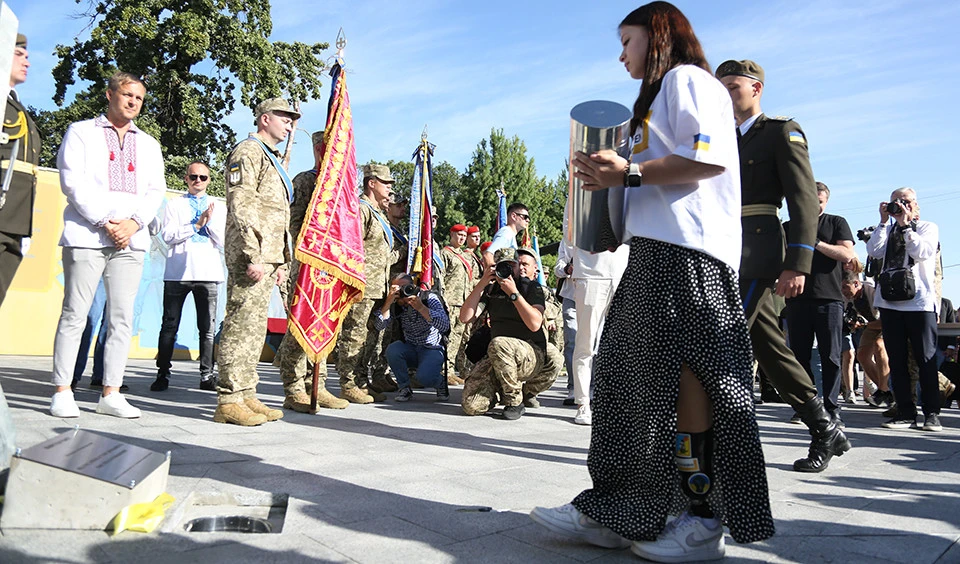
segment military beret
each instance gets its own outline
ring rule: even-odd
[[[324,135],[325,131],[321,130],[320,131],[314,132],[311,137],[312,143],[315,146],[320,144],[323,140]]]
[[[764,84],[765,78],[764,71],[760,65],[750,60],[744,60],[740,61],[732,60],[728,60],[717,67],[716,74],[717,79],[730,75],[741,76],[754,79]]]
[[[479,233],[480,231],[479,227],[474,225],[467,228],[467,231],[468,235],[475,233]]]
[[[16,40],[15,47],[18,47],[27,48],[27,38],[25,35],[18,33],[16,37]]]
[[[455,224],[450,228],[450,232],[454,232],[467,231],[467,227],[465,225],[461,224]]]
[[[382,182],[387,183],[395,183],[395,179],[391,174],[390,169],[386,165],[374,164],[367,164],[362,167],[363,179],[370,178],[376,178]]]
[[[486,252],[488,248],[492,245],[492,241],[485,241],[487,242],[483,242],[480,246],[480,251],[482,252]]]
[[[258,104],[255,110],[255,119],[258,120],[263,115],[270,112],[281,112],[289,114],[295,119],[299,119],[301,114],[293,110],[285,99],[277,97],[265,100]]]
[[[494,259],[495,263],[508,262],[518,262],[517,253],[517,249],[506,247],[496,251],[494,255]]]

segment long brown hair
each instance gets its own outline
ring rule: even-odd
[[[619,26],[643,26],[650,36],[645,65],[645,73],[638,97],[635,102],[630,127],[631,132],[635,131],[647,114],[652,103],[661,88],[663,77],[670,70],[679,65],[688,64],[697,66],[710,73],[711,69],[706,59],[702,48],[688,20],[680,10],[668,2],[656,1],[641,6],[626,16]]]

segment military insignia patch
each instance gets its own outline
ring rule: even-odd
[[[709,150],[710,146],[710,136],[701,133],[697,133],[699,134],[694,135],[693,148],[695,150],[701,150],[705,151]]]
[[[687,481],[688,485],[693,492],[699,494],[706,494],[709,490],[711,486],[711,480],[705,473],[695,473]]]
[[[228,168],[228,179],[231,184],[236,184],[240,182],[241,178],[240,168],[239,163],[232,163]]]
[[[798,132],[789,132],[789,141],[792,142],[805,143],[805,139],[802,133]]]

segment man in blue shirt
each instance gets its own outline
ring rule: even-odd
[[[397,380],[399,390],[395,400],[402,402],[409,401],[412,397],[409,373],[409,368],[415,368],[417,380],[426,387],[436,388],[438,401],[445,401],[449,397],[446,381],[441,372],[444,361],[444,337],[450,332],[450,324],[445,305],[438,295],[432,292],[419,290],[409,274],[399,274],[392,279],[389,291],[381,308],[375,311],[374,321],[377,331],[383,331],[389,323],[398,322],[400,329],[400,339],[390,344],[386,352],[387,361]]]

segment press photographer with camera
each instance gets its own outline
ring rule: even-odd
[[[894,401],[893,395],[888,386],[889,371],[889,362],[884,344],[879,310],[875,306],[875,285],[870,279],[862,281],[858,272],[844,270],[841,290],[855,318],[845,320],[856,324],[850,328],[863,327],[856,353],[856,357],[862,367],[867,378],[878,387],[872,396],[868,396],[864,387],[864,400],[875,406],[891,406]]]
[[[537,260],[534,251],[525,248],[515,249],[507,247],[497,251],[494,257],[495,264],[488,266],[460,310],[460,321],[466,324],[473,322],[482,306],[486,308],[490,321],[490,342],[487,348],[487,356],[475,365],[465,377],[462,407],[467,415],[481,415],[494,406],[499,395],[504,405],[503,418],[510,420],[519,419],[525,412],[524,403],[532,403],[536,395],[550,387],[556,378],[563,363],[562,355],[555,346],[547,341],[543,327],[546,298],[544,289],[536,282]]]
[[[936,256],[939,238],[938,226],[931,222],[920,220],[920,210],[915,191],[910,188],[901,188],[893,192],[889,202],[881,202],[879,208],[881,221],[867,243],[868,256],[883,259],[883,266],[877,280],[879,290],[875,295],[874,304],[880,311],[885,346],[889,359],[894,393],[899,413],[882,425],[890,429],[921,428],[926,431],[941,431],[939,385],[936,362],[937,312],[938,300],[934,285]],[[917,407],[911,393],[908,369],[908,341],[919,368],[919,379],[925,420],[921,423],[917,415]]]
[[[394,335],[399,335],[399,339],[390,344],[386,351],[387,361],[397,381],[398,391],[395,401],[404,402],[410,400],[413,395],[410,383],[409,368],[415,368],[417,380],[426,387],[436,388],[438,401],[445,401],[449,397],[446,381],[441,372],[444,360],[444,337],[450,332],[450,321],[443,301],[435,292],[419,290],[410,274],[403,273],[393,277],[382,307],[374,312],[374,327],[381,332],[393,321],[399,322],[399,332],[394,327]]]

